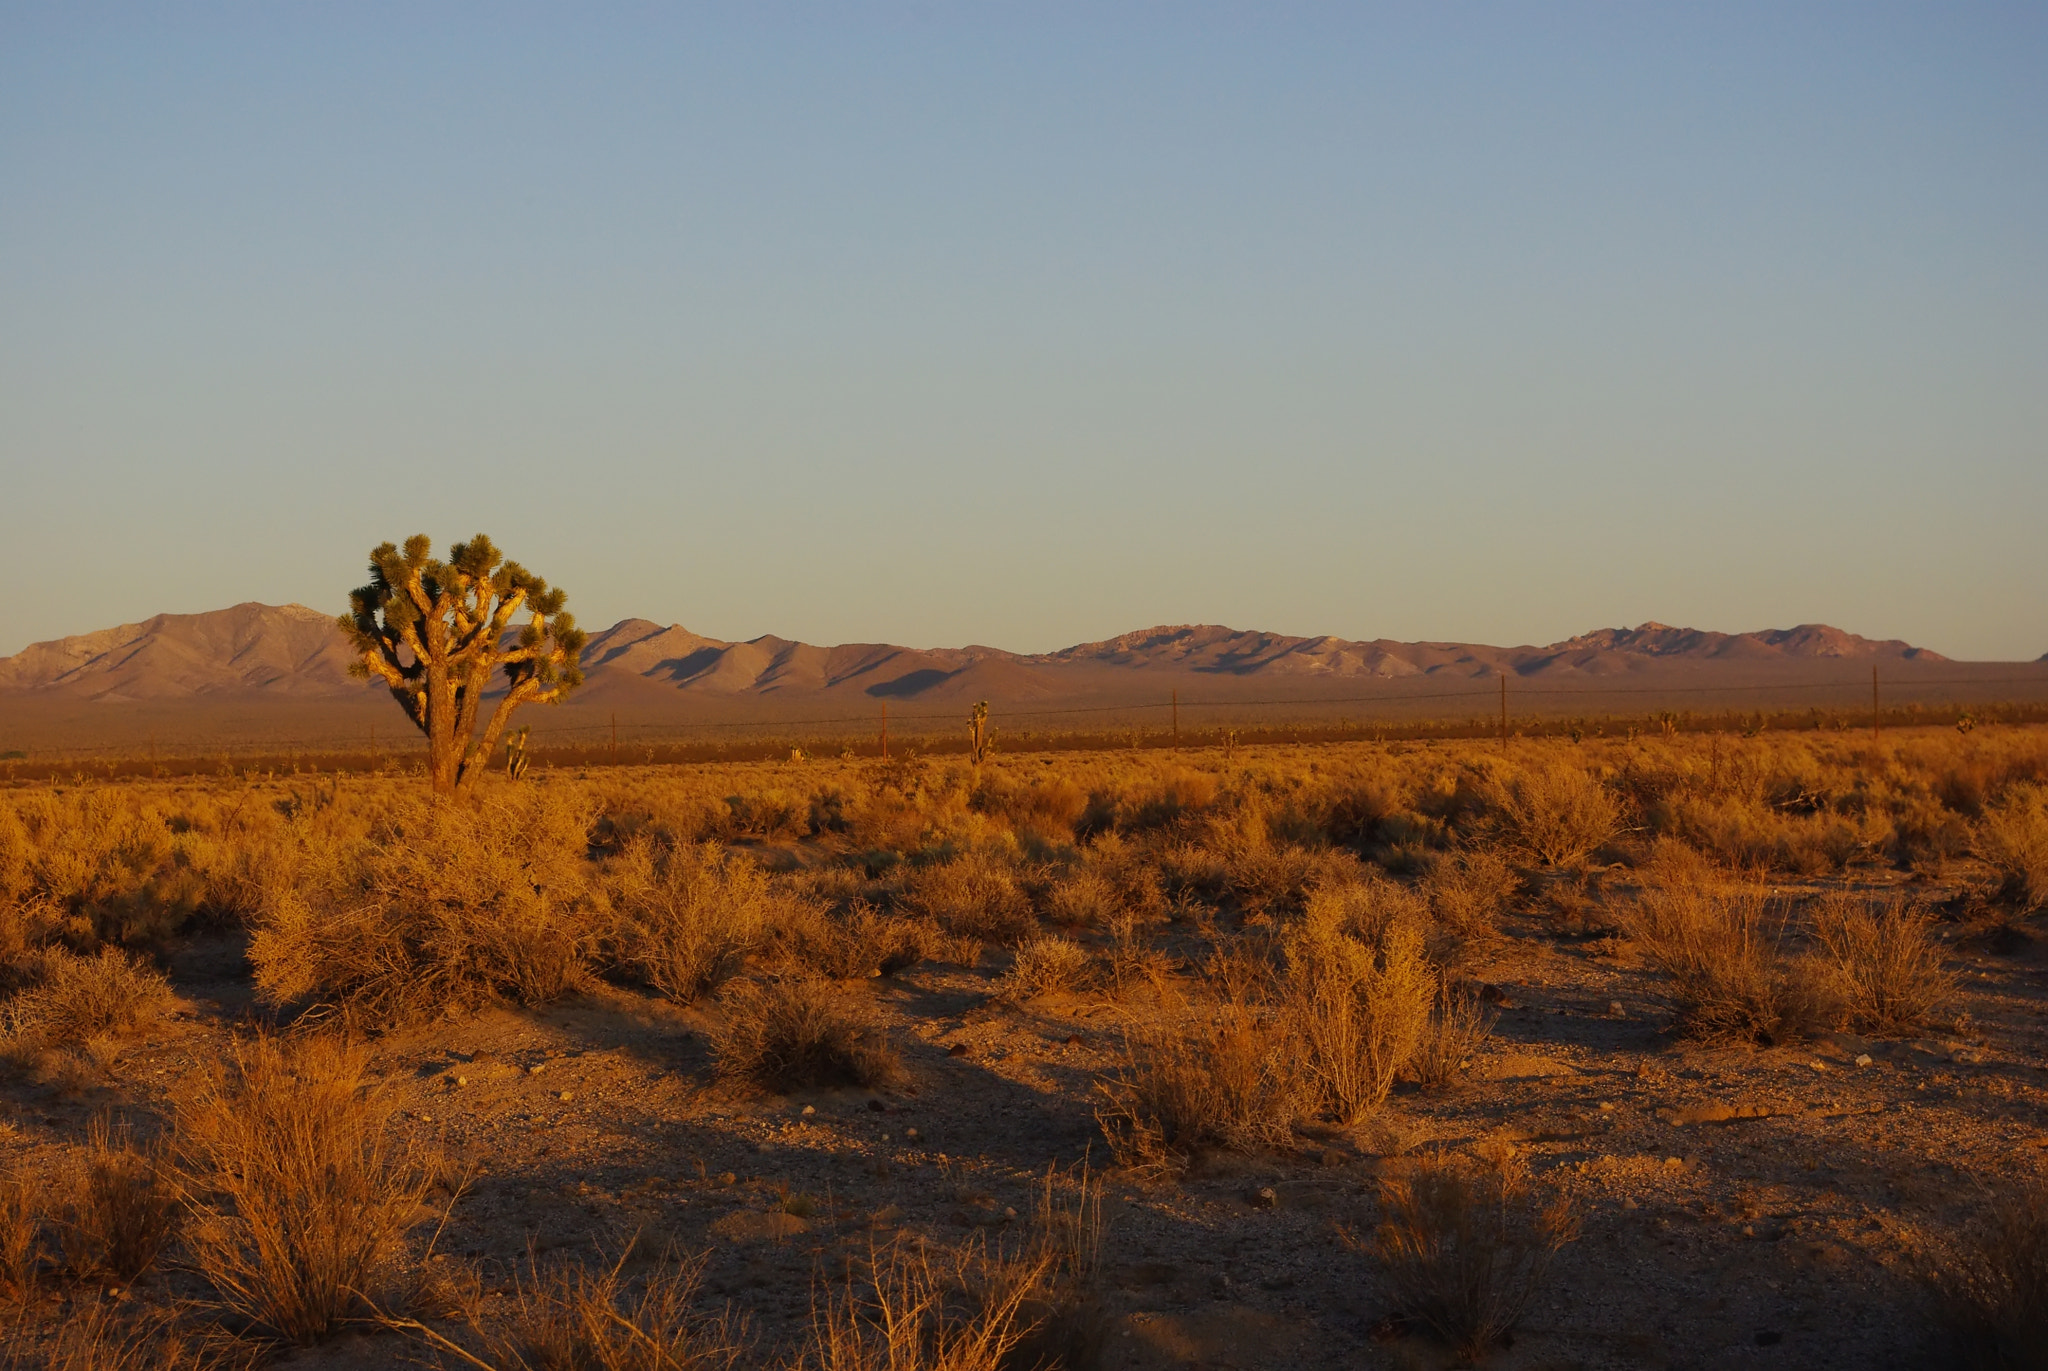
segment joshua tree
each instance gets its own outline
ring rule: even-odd
[[[984,700],[974,705],[970,719],[970,743],[972,764],[978,766],[984,761],[991,744],[992,732],[988,722],[989,709],[988,702]]]
[[[352,613],[338,620],[362,658],[350,670],[383,681],[429,742],[429,770],[434,793],[466,798],[486,769],[515,709],[527,703],[555,703],[583,680],[577,659],[587,637],[563,609],[565,594],[503,556],[481,533],[468,542],[453,544],[446,562],[430,558],[431,542],[424,534],[409,538],[401,551],[387,541],[371,552],[369,584],[351,593]],[[502,691],[477,737],[477,721],[498,668],[503,667]],[[515,639],[507,635],[511,620],[524,607],[530,617]]]

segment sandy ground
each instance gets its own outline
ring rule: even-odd
[[[1911,1271],[1930,1238],[1948,1232],[2018,1178],[2048,1170],[2048,960],[2042,943],[1950,944],[1968,1018],[1959,1029],[1895,1043],[1840,1036],[1774,1050],[1699,1046],[1673,1037],[1659,978],[1599,930],[1597,911],[1568,930],[1537,911],[1519,915],[1468,972],[1506,997],[1494,1036],[1463,1083],[1433,1095],[1402,1087],[1381,1115],[1355,1129],[1306,1133],[1289,1153],[1210,1158],[1181,1182],[1148,1184],[1110,1170],[1104,1292],[1107,1368],[1430,1367],[1448,1364],[1446,1351],[1397,1322],[1370,1260],[1339,1237],[1371,1230],[1377,1177],[1419,1151],[1515,1142],[1537,1175],[1580,1200],[1585,1225],[1513,1339],[1489,1364],[1514,1368],[1878,1367],[1914,1363],[1928,1326]],[[991,995],[1007,955],[990,952],[977,967],[927,964],[870,984],[910,1069],[903,1089],[761,1096],[711,1080],[704,1014],[612,988],[542,1012],[501,1010],[388,1034],[372,1044],[400,1130],[472,1177],[439,1244],[444,1260],[477,1262],[500,1290],[530,1254],[654,1251],[709,1252],[705,1297],[744,1308],[767,1339],[793,1334],[809,1316],[814,1280],[900,1233],[947,1241],[1015,1232],[1048,1168],[1109,1161],[1092,1109],[1094,1081],[1117,1064],[1123,1027],[1144,1005],[1081,994],[1014,1006]],[[30,1174],[47,1176],[98,1109],[169,1101],[250,1009],[239,945],[223,938],[193,944],[172,969],[187,1008],[91,1085],[66,1091],[19,1081],[7,1086],[3,1150]],[[283,1366],[387,1366],[417,1353],[394,1335],[369,1334],[284,1356]],[[1920,892],[1938,901],[1965,888],[1936,882]],[[1170,956],[1191,939],[1169,929],[1160,944]]]

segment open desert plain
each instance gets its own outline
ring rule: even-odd
[[[1589,1367],[1937,1365],[2039,1330],[2048,964],[2032,913],[2048,895],[2048,737],[2029,727],[1913,731],[1330,746],[561,770],[488,778],[465,808],[437,803],[416,771],[17,783],[0,792],[7,953],[3,1246],[15,1364],[600,1367]]]

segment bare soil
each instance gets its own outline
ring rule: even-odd
[[[1923,1358],[1930,1320],[1913,1274],[1933,1243],[2048,1163],[2048,954],[2023,933],[1992,940],[1948,929],[1966,1017],[1951,1030],[1890,1043],[1841,1035],[1774,1048],[1708,1047],[1674,1037],[1662,979],[1605,930],[1601,912],[1632,877],[1619,869],[1601,876],[1573,920],[1535,902],[1465,972],[1499,1000],[1499,1025],[1461,1084],[1431,1095],[1403,1085],[1383,1112],[1354,1129],[1320,1128],[1283,1153],[1209,1156],[1181,1182],[1147,1183],[1114,1170],[1092,1112],[1096,1081],[1118,1065],[1125,1028],[1149,1012],[1145,999],[1082,994],[1014,1006],[991,995],[1010,954],[992,950],[975,966],[928,963],[870,984],[909,1071],[898,1091],[827,1090],[770,1098],[713,1080],[705,1034],[709,1014],[611,987],[545,1010],[499,1010],[390,1033],[373,1043],[398,1128],[469,1176],[435,1260],[477,1263],[489,1288],[504,1292],[532,1255],[709,1252],[705,1297],[745,1309],[767,1341],[795,1334],[809,1317],[815,1284],[899,1233],[947,1242],[1017,1231],[1049,1167],[1108,1169],[1104,1367],[1435,1367],[1448,1352],[1399,1319],[1367,1256],[1343,1239],[1371,1231],[1377,1179],[1421,1152],[1512,1141],[1539,1177],[1581,1201],[1585,1227],[1508,1346],[1487,1364],[1507,1368],[1877,1367]],[[121,1055],[96,1081],[7,1083],[0,1148],[24,1174],[49,1176],[98,1110],[161,1107],[222,1051],[250,1007],[248,972],[235,939],[195,941],[171,968],[184,1006],[158,1035]],[[281,1358],[291,1367],[381,1367],[424,1354],[394,1334],[368,1333]],[[1982,882],[1962,872],[1914,888],[1937,903]],[[1832,886],[1889,887],[1909,878],[1883,871]],[[1192,956],[1193,931],[1174,927],[1159,946]],[[1829,883],[1780,882],[1781,891],[1820,891]],[[144,1278],[175,1290],[176,1273]]]

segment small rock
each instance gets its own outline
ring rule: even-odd
[[[570,1102],[573,1098],[573,1092],[566,1090],[560,1092],[557,1098],[562,1102]]]
[[[1666,1169],[1681,1169],[1684,1164],[1682,1157],[1672,1156],[1666,1158],[1663,1164]]]
[[[1616,1107],[1614,1103],[1610,1101],[1603,1101],[1599,1106],[1600,1112],[1611,1112],[1615,1111]]]
[[[1638,1203],[1632,1198],[1625,1198],[1623,1202],[1623,1209],[1632,1211],[1639,1209]]]
[[[946,1054],[950,1057],[961,1057],[966,1055],[968,1051],[968,1047],[963,1043],[954,1043],[948,1049]]]
[[[1814,1060],[1810,1062],[1811,1068],[1816,1071],[1825,1072],[1828,1068],[1825,1062],[1818,1060]]]
[[[1610,1015],[1617,1017],[1625,1017],[1625,1010],[1621,1001],[1610,1001],[1608,1008]]]
[[[910,1141],[915,1141],[920,1137],[917,1128],[907,1128],[905,1131],[905,1138]]]
[[[466,1087],[468,1083],[467,1077],[459,1075],[454,1078],[454,1084],[458,1087]]]
[[[816,1111],[814,1106],[810,1105],[805,1105],[801,1112],[802,1116],[807,1118],[815,1115]]]
[[[1271,1209],[1277,1206],[1277,1192],[1271,1187],[1261,1187],[1248,1198],[1250,1203],[1254,1208]]]
[[[529,1074],[534,1075],[541,1074],[545,1069],[545,1063],[536,1063],[528,1068]]]
[[[720,1184],[724,1186],[731,1186],[737,1183],[737,1178],[735,1173],[728,1171],[721,1174],[718,1179]]]
[[[1017,1212],[1014,1207],[1007,1207],[1003,1210],[1005,1219],[1014,1220],[1017,1216]]]
[[[1867,1053],[1857,1055],[1854,1060],[1854,1064],[1859,1067],[1866,1067],[1872,1064],[1873,1058]]]

